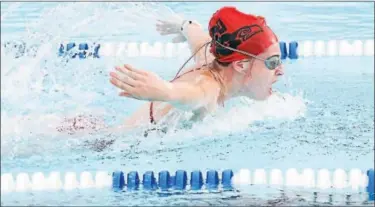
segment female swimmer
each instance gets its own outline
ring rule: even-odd
[[[178,72],[175,78],[170,82],[162,79],[154,73],[131,66],[127,64],[116,67],[114,71],[110,72],[110,82],[116,87],[122,90],[120,96],[134,99],[150,101],[125,121],[125,125],[134,127],[151,123],[155,124],[172,117],[173,111],[191,112],[190,120],[202,119],[206,114],[214,111],[218,105],[223,105],[226,100],[240,96],[244,96],[257,100],[266,100],[272,93],[272,86],[283,73],[278,38],[266,23],[264,17],[243,13],[233,7],[223,7],[213,14],[208,24],[209,34],[205,32],[196,21],[184,21],[180,24],[175,24],[171,22],[161,21],[157,25],[157,30],[162,35],[175,34],[179,35],[172,41],[179,42],[187,40],[196,64],[183,73]]]

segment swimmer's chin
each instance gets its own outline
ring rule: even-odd
[[[260,96],[256,99],[254,100],[263,101],[264,101],[271,97],[276,91],[275,92],[272,88],[268,88],[270,89],[268,90],[264,93],[263,92],[263,96]]]
[[[273,93],[271,92],[272,93],[268,93],[262,96],[251,97],[251,99],[255,100],[256,101],[264,101],[271,97]]]

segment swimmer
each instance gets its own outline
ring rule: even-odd
[[[209,34],[204,31],[198,22],[192,21],[183,21],[179,23],[174,23],[170,21],[159,21],[156,26],[158,32],[162,35],[177,34],[173,42],[187,41],[195,62],[194,66],[182,73],[181,68],[172,81],[164,80],[154,73],[128,64],[115,67],[114,71],[110,72],[110,83],[121,90],[119,96],[133,99],[150,101],[125,121],[125,127],[135,127],[150,124],[156,124],[170,118],[173,111],[191,112],[190,120],[200,120],[208,114],[214,112],[217,107],[224,105],[225,101],[236,97],[243,96],[256,100],[266,100],[272,93],[272,86],[283,73],[283,69],[278,39],[274,33],[269,27],[263,17],[244,13],[233,7],[223,7],[214,13],[208,24]]]

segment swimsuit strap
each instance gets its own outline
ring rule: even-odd
[[[152,124],[156,124],[156,122],[154,118],[153,111],[153,102],[150,102],[150,111],[149,115],[150,117],[150,121]],[[196,69],[188,71],[178,76],[176,76],[173,80],[169,81],[172,82],[177,79],[186,74],[193,71],[203,69],[201,68],[208,65],[205,64],[200,67]]]
[[[154,121],[153,110],[153,102],[150,102],[150,111],[149,115],[150,117],[150,121],[152,124],[156,124],[155,119]]]

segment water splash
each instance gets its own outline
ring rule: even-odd
[[[81,146],[87,140],[93,141],[98,140],[110,141],[116,138],[103,134],[92,134],[110,122],[114,123],[124,117],[113,117],[121,113],[122,107],[112,108],[112,105],[123,105],[121,102],[114,103],[115,92],[108,82],[107,72],[118,62],[119,58],[109,58],[105,60],[87,60],[83,61],[60,58],[53,56],[57,50],[53,45],[59,45],[60,41],[73,40],[83,37],[95,42],[108,38],[112,40],[116,36],[123,36],[129,39],[133,35],[139,39],[139,35],[146,39],[148,37],[140,30],[153,28],[153,23],[156,18],[162,18],[171,15],[175,15],[172,10],[160,3],[94,3],[82,2],[59,4],[52,8],[44,9],[39,19],[26,26],[26,31],[21,38],[29,44],[44,48],[32,57],[24,56],[16,59],[13,55],[2,54],[2,80],[1,84],[2,128],[2,155],[23,155],[39,153],[46,151],[62,151],[61,146],[65,148]],[[129,141],[141,148],[153,147],[153,143],[167,143],[168,147],[172,147],[176,142],[186,142],[201,138],[212,139],[217,135],[239,132],[249,129],[255,121],[270,119],[294,119],[304,114],[305,104],[301,96],[293,96],[286,94],[279,96],[275,94],[267,101],[263,102],[241,101],[237,100],[227,104],[225,108],[186,129],[174,131],[180,126],[172,126],[170,132],[165,135],[154,134],[147,138],[147,142],[143,142],[144,137],[137,133],[130,133],[120,140],[117,147],[122,150],[130,147]],[[78,130],[73,133],[68,128],[63,134],[55,129],[72,127],[65,121],[80,116],[86,117],[82,123],[90,122],[94,118],[98,125],[93,131],[89,125],[88,130]],[[56,140],[60,140],[59,148],[55,147]],[[39,146],[31,149],[31,145]]]
[[[158,145],[163,148],[167,147],[168,148],[181,147],[185,145],[190,145],[195,142],[199,143],[216,139],[219,137],[225,137],[230,134],[234,134],[257,130],[258,128],[255,123],[258,121],[273,121],[277,126],[278,122],[293,121],[299,118],[304,117],[306,112],[309,101],[303,98],[303,92],[294,96],[287,93],[274,93],[267,101],[256,101],[246,98],[239,98],[228,102],[225,107],[220,109],[216,112],[206,117],[200,122],[192,124],[189,128],[183,129],[182,130],[180,125],[173,125],[169,124],[169,129],[167,134],[156,133],[152,134],[147,137],[147,142],[142,142],[138,143],[138,148],[146,148]]]
[[[97,119],[98,128],[102,127],[104,120],[110,119],[113,115],[111,107],[105,108],[103,101],[112,102],[108,98],[113,90],[108,83],[107,73],[113,66],[113,59],[103,60],[88,60],[83,62],[66,58],[57,57],[57,46],[64,41],[72,41],[82,38],[96,43],[104,39],[111,39],[121,36],[125,39],[134,36],[138,37],[145,28],[149,30],[154,29],[154,22],[160,11],[164,16],[173,12],[160,3],[144,3],[139,2],[115,3],[110,2],[98,3],[80,2],[57,4],[51,7],[44,7],[38,19],[25,25],[25,32],[15,39],[4,39],[1,46],[8,51],[28,53],[26,56],[3,52],[1,54],[1,105],[2,109],[1,118],[2,122],[1,133],[2,155],[9,154],[20,154],[37,153],[30,147],[32,143],[41,146],[41,152],[50,147],[55,143],[47,144],[48,140],[52,140],[60,138],[64,135],[55,130],[59,127],[63,127],[67,119],[81,115],[87,115],[85,120],[91,120],[92,116]],[[29,54],[30,47],[37,47],[38,51]],[[73,137],[85,136],[89,133],[77,133]],[[15,49],[12,42],[21,43]]]

